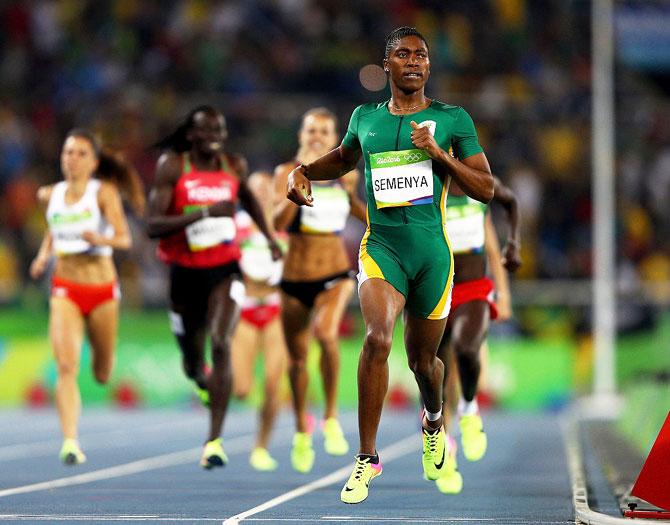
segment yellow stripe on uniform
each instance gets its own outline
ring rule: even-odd
[[[379,278],[384,279],[383,273],[378,265],[371,256],[367,253],[367,240],[371,232],[369,224],[361,242],[359,254],[359,268],[363,274],[363,279],[359,279],[361,283],[367,279],[372,278]]]
[[[359,270],[364,274],[362,279],[359,279],[360,284],[369,278],[379,278],[384,279],[383,273],[377,264],[367,252],[367,240],[371,232],[370,225],[368,204],[366,207],[366,220],[367,228],[361,242],[359,254]]]
[[[441,212],[443,233],[449,249],[450,257],[450,266],[448,280],[438,303],[431,313],[427,318],[433,320],[442,319],[448,316],[451,304],[451,294],[453,282],[454,270],[454,260],[453,253],[446,228],[446,206],[449,184],[451,179],[450,177],[443,186],[442,193],[440,200],[440,208]]]

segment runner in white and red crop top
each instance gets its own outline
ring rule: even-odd
[[[230,341],[238,321],[244,290],[239,267],[240,251],[236,239],[234,216],[238,202],[249,214],[267,239],[274,260],[281,257],[281,252],[267,226],[261,207],[247,185],[247,162],[242,156],[225,153],[223,147],[227,134],[224,116],[211,106],[199,106],[190,112],[182,124],[171,134],[156,144],[163,152],[158,161],[155,181],[150,195],[147,227],[150,238],[160,238],[158,253],[161,260],[170,265],[170,313],[171,327],[181,349],[185,373],[198,387],[200,397],[210,409],[210,433],[201,460],[201,466],[207,469],[227,463],[220,437],[231,391]],[[212,369],[209,375],[205,370],[205,340],[208,333],[211,337]]]
[[[64,441],[60,453],[61,461],[69,465],[81,464],[87,459],[78,444],[78,421],[81,409],[81,400],[77,380],[84,335],[88,335],[92,356],[93,375],[100,384],[108,383],[113,368],[118,321],[120,294],[117,274],[112,257],[113,250],[129,250],[132,241],[120,195],[127,197],[136,214],[142,215],[145,201],[143,189],[138,174],[123,159],[109,151],[103,149],[91,133],[83,129],[74,129],[68,133],[61,152],[61,170],[65,180],[38,189],[38,201],[47,205],[46,214],[48,227],[39,251],[30,268],[31,277],[38,279],[46,272],[50,259],[55,256],[49,305],[49,336],[57,366],[55,394]]]

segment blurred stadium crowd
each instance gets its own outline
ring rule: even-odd
[[[385,34],[398,25],[416,25],[431,43],[432,78],[428,85],[428,96],[468,108],[495,173],[518,193],[523,220],[523,266],[518,279],[589,279],[591,270],[590,59],[590,3],[586,1],[474,0],[388,0],[232,0],[218,3],[201,0],[21,0],[2,2],[0,9],[0,305],[45,298],[40,286],[30,285],[27,270],[44,230],[43,214],[34,201],[37,186],[59,180],[58,155],[65,132],[75,125],[89,127],[134,163],[147,185],[152,179],[157,152],[149,148],[196,103],[211,102],[226,113],[230,132],[229,149],[246,154],[252,169],[269,169],[295,154],[297,125],[303,112],[314,105],[327,105],[341,117],[340,130],[344,131],[350,111],[361,102],[386,99],[389,93],[374,79],[378,70],[364,66],[381,63]],[[670,214],[666,213],[670,190],[670,107],[658,84],[643,73],[619,64],[617,75],[617,178],[620,285],[636,287],[638,282],[670,282]],[[126,305],[161,305],[164,299],[164,270],[153,254],[154,248],[135,219],[133,251],[119,259]],[[355,253],[360,230],[352,230],[350,244]]]

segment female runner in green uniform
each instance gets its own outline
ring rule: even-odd
[[[400,27],[387,37],[383,66],[389,76],[392,98],[386,102],[360,105],[353,112],[347,132],[340,146],[313,162],[299,166],[288,176],[287,197],[299,205],[312,205],[311,180],[332,180],[353,169],[363,154],[368,208],[368,228],[361,243],[359,258],[359,294],[366,332],[358,370],[360,448],[352,473],[341,492],[341,500],[346,503],[359,503],[367,497],[369,482],[383,470],[376,448],[376,436],[388,382],[388,362],[394,325],[399,314],[405,310],[405,344],[409,365],[415,376],[424,405],[422,466],[427,479],[438,480],[445,463],[445,435],[442,429],[442,384],[445,368],[436,353],[446,325],[453,277],[453,258],[444,226],[448,182],[452,176],[468,196],[486,203],[493,197],[493,179],[488,162],[479,144],[472,120],[463,109],[426,98],[424,88],[430,74],[429,50],[425,39],[415,28]],[[452,147],[456,158],[447,153]]]

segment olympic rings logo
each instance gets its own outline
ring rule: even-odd
[[[422,156],[418,153],[413,152],[405,155],[405,159],[406,161],[411,163],[416,162],[421,160]]]

